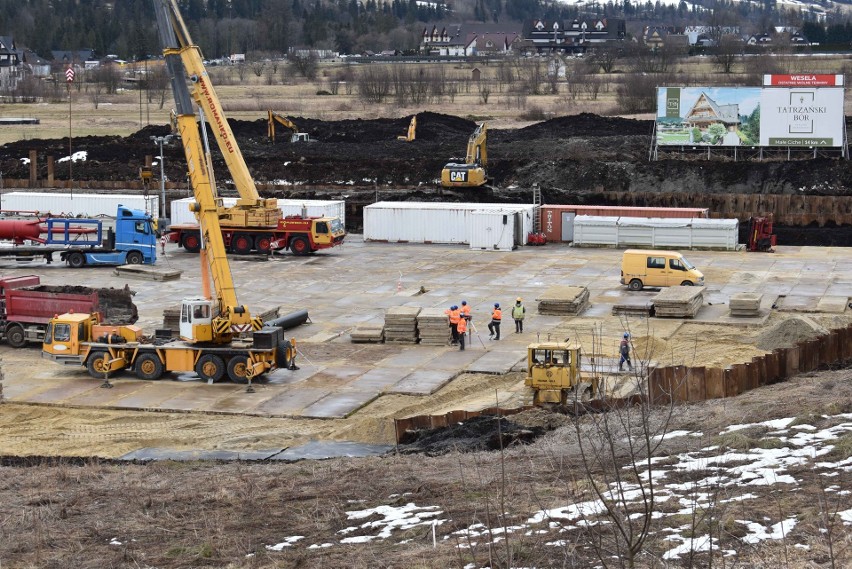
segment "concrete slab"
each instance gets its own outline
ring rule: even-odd
[[[141,409],[162,409],[166,401],[175,397],[176,387],[181,390],[188,389],[196,389],[201,386],[197,386],[190,384],[179,384],[177,387],[174,382],[164,381],[152,381],[150,382],[140,382],[141,386],[138,390],[116,401],[117,406]],[[97,382],[91,387],[98,388]]]
[[[301,369],[296,370],[277,370],[265,376],[267,384],[272,385],[291,385],[300,383],[306,381],[315,375],[323,371],[327,367],[307,364],[304,359],[297,359],[297,362]]]
[[[464,371],[472,373],[482,373],[501,374],[508,373],[518,362],[526,359],[526,350],[520,353],[516,350],[507,351],[497,350],[492,350],[483,354],[478,358],[467,366]]]
[[[329,366],[302,382],[307,387],[320,387],[326,389],[337,389],[345,387],[351,382],[365,373],[370,369],[365,367]]]
[[[431,360],[425,365],[428,369],[447,370],[452,370],[457,371],[463,369],[473,361],[479,358],[485,351],[477,339],[473,341],[477,343],[464,351],[456,349],[449,350]],[[487,347],[489,342],[486,338],[485,343]]]
[[[304,409],[331,393],[328,389],[298,386],[276,394],[246,411],[246,414],[268,416],[301,416]]]
[[[141,389],[144,389],[144,382],[137,380],[126,380],[119,379],[110,381],[112,388],[101,388],[102,382],[93,388],[63,400],[62,403],[77,406],[112,407],[116,407],[119,400]]]
[[[270,457],[270,460],[293,461],[308,459],[325,459],[343,457],[356,458],[370,456],[379,456],[393,450],[393,445],[381,445],[342,441],[313,441],[303,445],[289,448],[280,453]]]
[[[128,461],[139,461],[143,462],[168,460],[175,461],[205,461],[209,460],[228,461],[240,460],[245,461],[266,460],[281,453],[283,449],[260,450],[256,451],[246,450],[180,450],[156,447],[147,447],[130,452],[118,458],[119,460]]]
[[[180,278],[182,271],[175,269],[167,269],[160,267],[155,267],[140,265],[124,265],[115,268],[114,272],[117,276],[148,280],[163,281],[175,280]]]
[[[180,389],[173,397],[162,402],[161,409],[178,410],[209,410],[218,400],[244,388],[232,383],[224,383],[222,384],[202,384],[198,385],[192,384],[184,384]]]
[[[849,303],[849,296],[823,296],[817,304],[816,311],[830,313],[842,313],[846,310]]]
[[[817,312],[817,305],[820,299],[820,296],[804,296],[788,295],[779,298],[776,304],[778,310],[784,312]]]
[[[387,389],[387,393],[411,395],[430,395],[435,392],[448,383],[460,373],[458,371],[446,370],[421,369],[409,374],[395,385]]]
[[[421,366],[433,359],[442,352],[449,351],[449,347],[417,345],[417,347],[407,348],[401,348],[400,353],[385,358],[376,363],[377,366],[386,367],[400,367],[410,369]]]
[[[98,388],[101,382],[87,376],[68,381],[35,384],[10,381],[7,374],[3,387],[3,395],[6,400],[13,401],[24,401],[33,403],[52,404],[58,404],[70,397],[82,394],[94,388]]]
[[[380,394],[376,391],[337,391],[330,394],[311,405],[304,410],[301,415],[305,417],[314,418],[344,418],[376,399]]]
[[[352,390],[365,392],[374,391],[381,393],[386,391],[399,382],[410,373],[410,369],[396,368],[379,368],[369,371],[349,384],[347,388]]]

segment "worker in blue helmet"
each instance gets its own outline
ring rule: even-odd
[[[491,320],[488,326],[489,332],[489,339],[498,340],[500,339],[500,328],[502,317],[502,313],[499,303],[495,303],[492,311]]]
[[[472,327],[469,322],[472,320],[471,309],[466,300],[461,300],[460,313],[462,319],[466,320],[466,327],[468,334],[472,336]]]
[[[633,368],[632,363],[630,357],[630,336],[629,332],[624,332],[623,337],[620,343],[619,351],[620,355],[619,366],[619,371],[623,371],[623,364],[626,363],[631,371]]]

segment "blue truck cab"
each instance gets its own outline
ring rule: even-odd
[[[153,265],[156,261],[157,233],[152,216],[143,211],[131,209],[119,204],[117,210],[114,227],[105,228],[103,221],[98,219],[52,218],[46,220],[48,237],[45,246],[61,246],[60,258],[72,267],[77,268],[87,265],[109,265],[142,264]]]

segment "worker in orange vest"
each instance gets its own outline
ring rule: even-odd
[[[465,340],[467,329],[467,320],[463,317],[459,319],[457,326],[458,338],[459,336],[460,351],[465,351]]]
[[[458,331],[457,329],[458,323],[461,318],[459,307],[456,305],[452,305],[449,310],[445,310],[445,314],[447,314],[449,318],[449,325],[451,332],[452,336],[452,340],[451,344],[455,346],[458,342]]]
[[[466,300],[462,300],[460,310],[461,316],[466,322],[466,329],[468,330],[468,334],[472,336],[472,327],[467,325],[472,319],[470,306],[467,304]]]
[[[498,340],[500,339],[500,326],[502,318],[502,312],[499,303],[495,303],[494,308],[492,312],[491,321],[488,326],[489,332],[489,339]]]

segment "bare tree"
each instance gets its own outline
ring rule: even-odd
[[[235,66],[238,77],[241,83],[245,80],[247,72],[248,72],[248,68],[244,63],[240,63]]]
[[[366,66],[359,75],[356,81],[359,98],[366,103],[382,103],[389,95],[391,91],[392,83],[391,77],[387,69],[375,66]]]
[[[266,67],[265,62],[257,60],[259,61],[251,61],[248,65],[256,77],[261,77]]]
[[[319,61],[317,55],[313,52],[303,53],[295,52],[291,52],[288,56],[289,65],[293,71],[306,78],[312,80],[316,78],[318,71],[318,67]]]
[[[606,44],[600,47],[596,47],[590,56],[590,60],[594,62],[604,73],[610,73],[614,70],[616,62],[622,56],[623,50],[622,46],[611,44]]]
[[[148,102],[151,103],[155,96],[158,100],[158,104],[160,110],[164,107],[167,94],[170,93],[170,82],[167,69],[164,65],[160,65],[149,70],[147,83],[148,85]]]
[[[479,91],[479,97],[481,104],[487,105],[491,92],[491,88],[486,85],[481,85]]]
[[[719,39],[718,44],[712,49],[714,63],[721,72],[728,74],[732,72],[733,67],[737,60],[742,54],[744,45],[742,41],[739,37],[732,35],[724,35]]]

